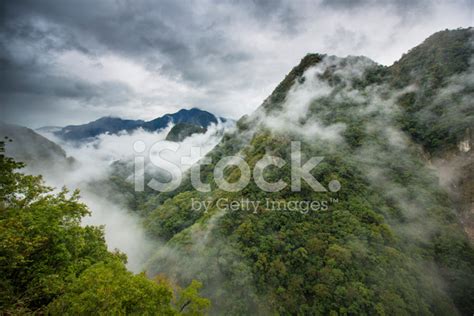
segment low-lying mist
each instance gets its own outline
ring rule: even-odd
[[[173,126],[171,125],[165,129],[154,132],[150,132],[139,129],[129,133],[109,134],[102,134],[94,140],[80,144],[63,141],[48,132],[41,134],[60,145],[66,152],[68,156],[73,157],[75,161],[73,167],[60,172],[39,170],[27,170],[36,173],[41,173],[44,177],[46,184],[57,188],[65,186],[71,190],[80,189],[82,200],[91,209],[91,215],[83,219],[83,225],[103,225],[107,244],[111,250],[117,249],[127,255],[128,259],[127,267],[134,272],[141,271],[150,251],[152,244],[147,238],[138,216],[124,203],[119,202],[120,198],[109,199],[110,195],[120,195],[122,192],[114,192],[107,186],[102,186],[110,176],[115,162],[122,162],[129,165],[133,164],[135,153],[134,144],[139,141],[145,144],[145,151],[138,153],[142,156],[149,157],[150,149],[157,142],[166,142],[165,137]],[[184,172],[189,166],[180,164],[181,157],[189,156],[192,146],[201,148],[200,157],[194,157],[195,162],[212,149],[220,140],[225,130],[231,128],[232,123],[210,125],[205,133],[191,135],[178,143],[179,149],[175,152],[167,151],[160,154],[163,158],[177,165]],[[152,165],[148,160],[146,168],[151,172],[159,166]],[[133,185],[133,171],[126,177]],[[102,185],[93,185],[98,183]]]

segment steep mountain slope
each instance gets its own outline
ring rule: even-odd
[[[93,138],[101,134],[109,133],[114,134],[123,131],[129,132],[138,128],[142,128],[148,131],[156,131],[165,128],[171,123],[177,124],[182,123],[192,124],[204,128],[213,123],[217,124],[218,120],[227,121],[223,118],[219,118],[208,112],[196,108],[188,109],[183,109],[173,114],[166,114],[163,116],[147,122],[140,120],[126,120],[115,117],[104,117],[89,123],[81,125],[73,125],[67,126],[53,133],[64,140],[75,141],[81,141]]]
[[[403,87],[415,85],[418,89],[403,96],[399,101],[402,112],[398,119],[403,129],[411,135],[412,139],[423,146],[431,163],[439,170],[441,183],[448,191],[456,203],[457,208],[461,210],[466,230],[474,242],[474,153],[472,149],[474,141],[474,105],[473,101],[474,93],[474,83],[473,28],[448,32],[438,32],[404,56],[390,68],[390,78],[392,86]]]
[[[330,314],[449,315],[458,313],[470,315],[474,309],[474,253],[459,219],[459,210],[443,186],[439,186],[439,174],[427,163],[428,159],[466,143],[466,129],[473,125],[472,82],[458,79],[472,77],[472,29],[438,32],[390,67],[383,67],[363,57],[342,58],[313,54],[307,56],[287,76],[257,112],[237,122],[238,130],[225,136],[221,143],[207,155],[213,164],[201,166],[201,181],[211,184],[212,191],[203,193],[193,189],[189,176],[177,191],[154,195],[142,206],[149,232],[158,238],[167,240],[167,247],[160,247],[149,263],[150,273],[166,272],[180,282],[188,282],[194,275],[204,282],[206,295],[212,298],[214,313],[239,314],[245,313],[314,314]],[[213,183],[213,169],[221,157],[238,154],[253,170],[260,158],[270,155],[281,157],[287,164],[267,168],[263,173],[267,182],[284,181],[289,185],[277,192],[265,192],[252,181],[239,192],[226,192]],[[290,190],[293,141],[299,141],[303,163],[312,157],[325,157],[311,172],[327,191],[317,193],[304,180],[300,191]],[[225,176],[230,183],[238,180],[241,172],[236,167],[226,168]],[[236,207],[230,207],[225,202],[236,201]],[[320,207],[310,209],[313,202]],[[247,199],[256,203],[243,203]]]
[[[0,123],[0,138],[5,141],[5,154],[20,162],[26,163],[29,172],[34,171],[37,173],[60,172],[67,168],[72,167],[74,163],[74,159],[66,156],[65,151],[58,145],[28,128],[12,124]]]
[[[420,45],[416,47],[389,68],[389,79],[392,86],[402,88],[410,85],[415,87],[414,91],[406,94],[399,102],[404,114],[399,121],[402,126],[416,142],[420,143],[429,154],[436,154],[444,150],[457,148],[459,142],[463,139],[466,129],[472,128],[474,112],[472,104],[468,97],[473,94],[474,80],[473,33],[473,29],[448,32],[440,32],[433,35]]]

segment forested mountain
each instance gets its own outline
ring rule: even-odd
[[[175,192],[150,194],[140,208],[148,230],[156,238],[167,241],[167,248],[159,247],[148,265],[150,274],[163,273],[174,276],[178,283],[196,278],[203,282],[205,295],[211,298],[214,314],[322,314],[434,315],[471,314],[474,309],[474,250],[463,228],[461,219],[472,210],[472,129],[474,121],[473,29],[460,29],[436,33],[388,68],[363,57],[339,57],[315,54],[307,55],[288,75],[255,113],[238,121],[238,130],[225,136],[221,143],[207,155],[213,164],[201,166],[201,179],[213,187],[210,193],[202,193],[194,189],[189,178]],[[325,188],[327,192],[316,192],[303,180],[301,192],[292,192],[289,185],[277,192],[265,193],[252,180],[242,191],[230,192],[219,189],[213,181],[213,169],[221,157],[238,154],[253,169],[257,161],[266,155],[281,157],[287,163],[281,167],[266,168],[265,180],[291,182],[290,162],[292,141],[300,141],[303,162],[314,156],[325,158],[311,173]],[[435,162],[442,158],[445,165],[461,161],[461,178],[450,172],[449,186],[442,183],[445,177]],[[240,177],[239,168],[226,168],[226,177],[231,183]],[[236,209],[223,208],[218,201],[237,201]],[[321,207],[317,211],[309,210],[306,201],[318,201]],[[208,202],[208,209],[196,210],[193,201]],[[262,201],[253,208],[238,201]]]
[[[436,33],[404,56],[390,68],[390,77],[391,85],[395,87],[405,87],[413,83],[420,88],[401,97],[399,101],[402,112],[398,118],[399,124],[411,137],[417,143],[422,145],[429,161],[439,170],[440,181],[444,188],[449,192],[461,214],[465,228],[473,241],[474,239],[474,153],[472,149],[474,142],[474,83],[473,28],[466,30],[448,31]]]
[[[123,131],[129,132],[141,128],[147,131],[157,131],[165,128],[171,123],[177,124],[182,123],[191,124],[202,128],[206,128],[212,123],[217,124],[218,120],[226,121],[226,118],[219,118],[208,112],[195,108],[191,109],[182,109],[176,113],[168,114],[150,121],[134,120],[126,120],[115,117],[104,117],[92,122],[81,125],[71,125],[54,132],[55,135],[66,141],[81,141],[93,138],[99,135],[107,133],[114,134]]]

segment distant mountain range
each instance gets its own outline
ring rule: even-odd
[[[70,125],[62,128],[54,127],[43,127],[37,130],[51,132],[56,136],[67,141],[82,141],[93,138],[105,133],[114,134],[123,131],[129,132],[141,128],[147,131],[156,131],[165,128],[171,123],[176,124],[183,123],[195,126],[197,130],[205,130],[209,125],[227,121],[228,119],[222,117],[218,117],[211,113],[197,108],[183,109],[171,114],[166,114],[150,121],[136,120],[129,120],[116,117],[104,117],[86,124],[78,125]]]
[[[53,134],[63,140],[81,142],[108,133],[114,134],[123,131],[130,131],[140,128],[149,131],[156,131],[167,127],[171,123],[175,124],[165,139],[172,141],[181,141],[185,138],[196,133],[206,133],[208,125],[229,121],[229,119],[218,117],[208,112],[196,108],[188,109],[183,109],[175,113],[165,115],[150,121],[136,120],[129,120],[113,117],[104,117],[92,122],[81,125],[73,125],[64,127],[52,126],[47,126],[39,128],[35,131],[29,128],[0,121],[0,141],[5,142],[6,154],[27,165],[28,172],[44,174],[54,172],[59,172],[75,166],[77,162],[73,158],[68,156],[61,146],[43,136],[42,134]]]

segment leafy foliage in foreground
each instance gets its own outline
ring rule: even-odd
[[[23,165],[3,155],[3,143],[0,143],[0,312],[11,314],[48,313],[55,315],[67,314],[82,315],[98,314],[173,315],[181,314],[196,315],[204,313],[209,306],[209,301],[198,296],[199,283],[193,282],[189,288],[175,292],[171,286],[164,282],[155,282],[148,279],[143,274],[134,275],[126,270],[124,263],[126,259],[124,255],[107,251],[102,228],[98,227],[80,225],[81,218],[89,213],[85,205],[79,202],[79,192],[69,195],[66,188],[55,194],[42,184],[41,177],[25,175],[14,171]]]

